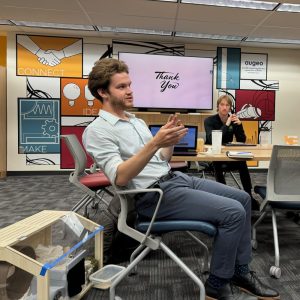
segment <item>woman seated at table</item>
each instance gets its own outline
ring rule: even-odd
[[[233,141],[233,137],[235,137],[237,142],[246,142],[246,135],[245,135],[242,123],[239,119],[235,114],[231,114],[232,103],[232,99],[227,95],[221,95],[217,101],[217,114],[206,118],[204,123],[206,134],[206,144],[212,144],[212,130],[222,130],[222,144],[228,143]],[[244,190],[251,196],[252,202],[252,209],[258,210],[259,206],[257,202],[252,195],[252,186],[249,171],[247,166],[246,161],[240,161],[226,162],[218,161],[213,163],[215,177],[216,181],[221,183],[226,184],[224,175],[224,171],[229,170],[239,170],[240,177]]]

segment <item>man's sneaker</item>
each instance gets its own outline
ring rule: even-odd
[[[232,283],[233,284],[239,287],[244,291],[250,294],[255,296],[260,300],[276,299],[280,299],[279,292],[274,289],[271,288],[265,284],[260,281],[260,280],[255,273],[256,272],[251,271],[247,274],[243,275],[234,275],[231,281]]]
[[[228,283],[223,286],[219,289],[217,290],[212,287],[207,281],[205,284],[206,297],[205,300],[257,300],[257,297],[249,295],[249,294],[243,292],[237,287]]]

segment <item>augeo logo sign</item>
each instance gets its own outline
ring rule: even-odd
[[[244,65],[255,66],[262,66],[265,64],[261,61],[247,61],[247,59],[244,63],[246,64]]]

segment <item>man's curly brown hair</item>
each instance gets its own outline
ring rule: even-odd
[[[99,95],[98,90],[101,89],[107,91],[111,80],[111,77],[115,74],[124,72],[129,73],[129,69],[125,62],[116,59],[110,58],[105,58],[95,62],[94,66],[89,74],[88,81],[88,87],[92,95],[97,99],[103,102],[103,98]]]

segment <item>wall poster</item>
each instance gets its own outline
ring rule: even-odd
[[[19,124],[19,154],[57,153],[60,153],[60,143],[59,136],[60,122],[59,99],[34,99],[18,98]]]
[[[83,44],[81,38],[70,38],[45,36],[25,35],[17,35],[17,44],[16,48],[17,52],[17,75],[22,76],[58,77],[82,77],[83,61]]]
[[[241,79],[250,79],[263,80],[267,80],[267,62],[268,56],[267,54],[249,53],[241,53]]]
[[[240,72],[241,56],[241,52],[240,48],[225,48],[217,47],[217,80],[216,85],[217,89],[240,89]]]
[[[61,78],[61,96],[60,94],[61,102],[61,116],[98,116],[99,111],[102,107],[101,101],[94,98],[88,88],[88,79],[84,78]]]

